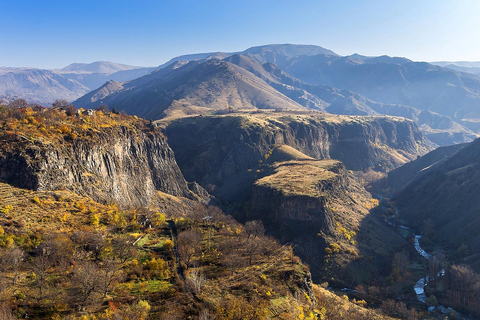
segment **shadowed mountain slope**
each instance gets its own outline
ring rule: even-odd
[[[394,197],[400,213],[400,218],[407,220],[410,225],[443,243],[445,249],[451,249],[455,250],[463,244],[467,245],[470,253],[479,253],[480,237],[478,233],[480,226],[480,219],[478,213],[480,209],[480,199],[477,194],[480,189],[480,140],[478,139],[462,147],[441,149],[425,156],[427,164],[433,162],[432,166],[422,170],[427,172],[423,174],[417,174],[418,178],[411,174],[414,180]],[[409,165],[414,166],[423,162],[422,158]],[[430,221],[432,230],[427,228],[426,221]],[[399,174],[408,169],[399,168]],[[398,174],[392,171],[392,179]]]

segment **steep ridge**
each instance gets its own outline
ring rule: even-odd
[[[341,90],[329,86],[308,84],[296,78],[281,70],[277,65],[270,63],[261,64],[244,55],[236,54],[224,59],[253,73],[270,84],[275,89],[309,109],[323,110],[333,114],[350,115],[379,115],[379,114],[405,117],[415,121],[426,136],[433,142],[439,145],[447,145],[472,141],[479,136],[471,130],[454,121],[449,117],[427,110],[421,110],[405,105],[380,103],[369,99],[357,93],[347,90]]]
[[[463,73],[422,62],[413,62],[404,58],[393,58],[386,56],[371,58],[342,57],[326,54],[321,54],[313,56],[302,56],[282,62],[272,59],[267,55],[261,55],[258,61],[277,63],[279,67],[298,79],[314,85],[327,85],[342,89],[351,90],[377,102],[392,104],[408,105],[423,110],[430,110],[452,118],[457,121],[476,130],[475,126],[469,119],[479,118],[478,102],[480,98],[480,78],[476,75]]]
[[[447,160],[457,152],[469,144],[458,144],[438,148],[419,158],[389,172],[386,180],[380,181],[376,184],[380,187],[386,187],[389,194],[394,194],[404,189],[415,180],[437,168],[441,164]]]
[[[124,88],[109,95],[98,95],[97,90],[73,102],[78,107],[90,108],[105,104],[115,107],[119,110],[124,110],[128,113],[151,119],[159,119],[177,112],[184,114],[197,114],[220,110],[237,109],[304,109],[299,104],[277,91],[265,82],[248,71],[233,64],[216,59],[212,59],[205,62],[176,63],[158,71],[135,80],[121,84]]]
[[[165,131],[180,167],[187,180],[196,181],[213,193],[225,199],[235,199],[249,188],[256,175],[262,173],[261,166],[267,154],[280,145],[287,145],[311,157],[318,159],[337,159],[343,162],[348,169],[361,170],[372,168],[382,171],[394,168],[427,152],[430,148],[413,122],[403,118],[338,116],[308,112],[273,112],[275,113],[237,114],[218,116],[208,116],[184,118],[169,123]]]
[[[0,167],[0,179],[20,187],[36,190],[51,190],[66,189],[105,203],[115,202],[125,207],[140,206],[149,206],[157,190],[176,196],[195,198],[194,194],[189,189],[177,165],[172,151],[169,147],[165,138],[157,129],[150,127],[146,121],[112,114],[106,115],[99,112],[92,116],[69,116],[53,111],[41,113],[27,111],[25,115],[28,126],[16,119],[7,119],[2,122],[5,129],[1,134]]]
[[[379,103],[351,91],[337,89],[329,86],[308,84],[290,75],[271,62],[263,63],[257,62],[259,55],[229,54],[216,53],[193,62],[177,61],[144,77],[125,83],[111,81],[75,102],[77,106],[90,108],[104,104],[125,110],[129,113],[153,119],[217,112],[225,112],[237,109],[299,109],[300,105],[306,108],[320,110],[335,114],[356,115],[373,115],[382,114],[406,117],[415,121],[420,125],[424,133],[436,143],[443,145],[470,141],[477,136],[474,132],[455,122],[449,117],[403,105]],[[287,60],[294,59],[295,49],[289,54],[275,51],[277,49],[266,46],[257,52],[272,50]],[[368,59],[369,63],[373,60],[378,63],[387,59]],[[223,58],[221,62],[216,57]]]

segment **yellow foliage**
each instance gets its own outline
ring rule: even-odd
[[[163,227],[165,225],[166,221],[165,215],[159,212],[158,212],[154,214],[153,221],[155,227]]]
[[[172,241],[168,239],[169,240],[167,240],[163,243],[162,247],[164,250],[168,250],[168,251],[172,249],[174,246],[174,245],[173,241]]]
[[[0,209],[0,213],[7,214],[11,211],[9,210],[11,210],[14,208],[10,205],[5,206],[4,208]]]
[[[99,215],[95,214],[90,217],[90,223],[94,226],[98,226],[100,221]]]

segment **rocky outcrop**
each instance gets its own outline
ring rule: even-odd
[[[84,137],[60,144],[43,143],[39,141],[33,142],[27,142],[20,148],[15,148],[10,151],[4,150],[0,151],[0,179],[16,186],[40,191],[47,190],[67,189],[102,202],[115,202],[124,207],[129,207],[143,205],[149,205],[156,190],[177,196],[192,197],[193,193],[189,190],[186,182],[175,160],[173,152],[168,145],[165,137],[158,131],[144,131],[134,128],[119,126],[90,132],[88,137]]]
[[[254,183],[250,210],[245,220],[262,220],[269,233],[283,242],[294,246],[295,253],[301,257],[303,261],[310,265],[312,275],[316,281],[329,281],[334,278],[340,283],[368,283],[374,275],[383,272],[381,261],[388,259],[406,243],[400,236],[393,234],[386,224],[381,221],[381,217],[369,212],[373,205],[371,195],[358,183],[341,162],[334,160],[308,160],[279,161],[271,165],[272,171]],[[372,260],[366,262],[361,256],[370,256]]]
[[[272,226],[276,229],[296,229],[300,226],[300,230],[311,229],[315,234],[321,231],[327,234],[332,234],[335,230],[335,220],[328,203],[328,199],[334,198],[339,199],[345,195],[345,191],[349,189],[349,182],[345,167],[341,162],[329,160],[321,161],[310,160],[312,161],[294,161],[280,162],[273,165],[275,173],[256,181],[253,187],[251,216],[263,220],[266,225]]]

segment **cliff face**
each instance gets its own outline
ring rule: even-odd
[[[374,275],[388,270],[382,263],[406,243],[400,236],[393,234],[386,224],[381,222],[380,217],[369,212],[374,205],[371,195],[359,185],[341,162],[334,160],[302,160],[278,161],[271,165],[272,172],[254,183],[251,204],[248,219],[258,219],[263,221],[270,233],[285,243],[294,244],[296,253],[310,266],[313,278],[318,281],[329,280],[333,277],[340,282],[349,283],[368,283]],[[366,261],[363,256],[370,256],[371,260]]]
[[[344,165],[340,162],[331,160],[318,161],[312,160],[306,160],[277,162],[273,165],[274,173],[256,181],[253,188],[252,205],[251,215],[266,221],[268,225],[272,224],[280,228],[291,228],[300,224],[308,225],[308,229],[332,233],[335,229],[335,221],[328,204],[328,198],[336,197],[341,198],[349,186],[349,182]]]
[[[278,145],[287,145],[296,149],[311,157],[319,159],[337,159],[342,161],[348,169],[361,170],[372,167],[377,170],[384,171],[397,167],[430,149],[414,122],[402,118],[386,117],[352,117],[305,113],[274,113],[247,115],[237,114],[225,116],[196,117],[177,120],[167,126],[166,131],[170,145],[175,152],[176,158],[187,180],[195,180],[205,187],[209,186],[211,191],[222,197],[236,198],[238,190],[251,184],[256,171],[261,169],[258,161],[264,161],[267,154]],[[248,175],[249,170],[254,173]]]
[[[125,207],[144,205],[149,205],[156,190],[177,196],[191,197],[192,193],[188,189],[187,184],[177,165],[172,151],[168,145],[165,138],[158,130],[149,132],[121,126],[90,131],[89,137],[84,137],[60,144],[43,143],[39,141],[33,142],[24,142],[23,147],[0,150],[0,179],[17,186],[40,191],[63,189],[70,190],[82,195],[86,195],[97,201],[106,202],[116,202]]]

